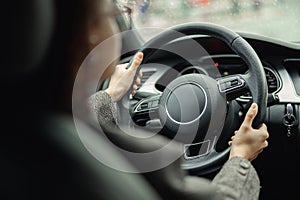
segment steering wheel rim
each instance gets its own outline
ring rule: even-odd
[[[226,43],[236,54],[242,58],[249,68],[248,72],[249,73],[241,76],[252,95],[253,102],[257,103],[258,107],[258,113],[253,122],[253,127],[257,129],[261,123],[265,121],[267,102],[267,83],[265,79],[265,73],[261,62],[258,56],[250,44],[239,35],[228,28],[219,25],[208,23],[187,23],[185,24],[177,25],[160,33],[143,45],[139,51],[144,53],[144,58],[141,65],[146,63],[151,55],[160,47],[178,38],[178,33],[185,36],[198,35],[208,35],[219,39]],[[201,157],[188,161],[190,162],[183,163],[182,167],[191,170],[207,168],[222,160],[226,160],[230,149],[229,145],[225,150],[218,152],[213,147],[211,152],[205,158]],[[150,48],[154,46],[158,48],[156,49]],[[129,95],[125,95],[125,100]]]

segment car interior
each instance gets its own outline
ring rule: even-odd
[[[298,199],[298,181],[300,177],[300,121],[300,42],[291,42],[248,32],[238,32],[215,23],[197,21],[179,24],[163,30],[146,41],[135,28],[131,18],[122,13],[117,19],[122,37],[122,54],[119,63],[129,63],[137,51],[144,52],[144,59],[139,69],[143,72],[141,83],[134,95],[126,95],[118,105],[119,113],[119,123],[159,134],[169,139],[177,139],[184,144],[182,169],[192,176],[213,179],[227,159],[230,149],[228,143],[234,131],[238,129],[242,122],[246,112],[252,102],[257,102],[260,111],[253,124],[257,127],[262,121],[267,125],[270,136],[268,140],[269,145],[252,163],[257,171],[261,182],[260,199]],[[55,12],[52,0],[5,1],[1,19],[6,30],[1,33],[6,49],[1,65],[4,71],[2,81],[3,94],[2,99],[4,123],[1,150],[1,199],[163,199],[142,175],[126,173],[113,169],[100,162],[86,149],[77,133],[76,127],[72,118],[54,113],[44,108],[47,104],[38,100],[47,98],[51,102],[51,96],[39,96],[38,89],[52,87],[51,81],[45,82],[43,77],[36,77],[36,72],[50,73],[48,79],[55,79],[48,68],[52,63],[42,63],[50,44],[51,33],[55,17]],[[134,166],[119,154],[91,127],[82,124],[86,133],[86,141],[94,144],[95,151],[120,161],[129,168]],[[109,79],[99,83],[99,90],[107,89],[109,83]],[[130,106],[130,123],[126,118],[125,104]],[[119,9],[125,8],[119,6],[119,1],[114,1]],[[160,188],[167,193],[169,188]],[[179,128],[183,134],[177,135]]]
[[[297,196],[297,186],[290,183],[299,181],[299,126],[300,80],[300,49],[299,42],[291,42],[248,32],[234,32],[239,35],[234,37],[234,33],[214,24],[202,22],[189,22],[173,26],[169,29],[161,31],[148,40],[137,45],[140,37],[139,33],[133,32],[130,36],[124,35],[127,49],[139,47],[136,51],[143,51],[146,55],[140,69],[143,73],[142,83],[135,95],[129,99],[133,106],[131,116],[136,126],[173,138],[176,131],[171,129],[177,124],[171,118],[179,119],[171,113],[184,113],[184,110],[171,110],[165,102],[166,96],[170,95],[170,91],[174,92],[174,80],[184,83],[192,82],[195,74],[198,83],[204,85],[200,81],[209,82],[201,75],[213,77],[217,81],[216,85],[224,89],[227,107],[224,126],[213,150],[209,148],[213,140],[204,140],[200,133],[187,149],[184,154],[185,160],[181,166],[192,175],[204,177],[211,179],[218,171],[224,162],[229,148],[227,143],[233,131],[238,128],[248,107],[251,102],[258,102],[261,109],[261,122],[266,122],[270,134],[269,145],[253,162],[261,181],[261,188],[260,199],[293,198]],[[172,107],[176,107],[181,104],[186,109],[187,105],[197,105],[192,101],[182,96],[181,102],[173,102]],[[128,62],[134,52],[123,55],[121,62]],[[218,114],[212,115],[211,121],[223,121]],[[187,116],[181,116],[181,121],[193,116],[193,111],[189,110]],[[240,36],[244,40],[242,45],[235,38]],[[205,129],[208,122],[199,126],[201,130]],[[261,62],[262,70],[257,67]],[[252,83],[259,84],[253,87]],[[161,108],[163,103],[166,108]],[[170,113],[164,113],[165,109]],[[181,77],[186,77],[182,81]],[[102,87],[106,87],[105,83]]]

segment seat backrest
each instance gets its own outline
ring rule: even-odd
[[[1,32],[1,38],[5,45],[4,53],[4,59],[1,59],[2,75],[3,79],[1,79],[2,87],[8,92],[1,95],[4,101],[3,105],[2,116],[6,118],[2,127],[2,131],[0,150],[0,169],[1,185],[0,199],[132,199],[159,199],[155,192],[142,176],[129,174],[114,170],[96,160],[85,148],[79,138],[72,117],[61,113],[49,110],[45,111],[37,106],[26,104],[40,95],[29,95],[40,91],[19,84],[30,80],[32,74],[38,75],[38,69],[50,65],[41,65],[51,43],[51,38],[55,21],[55,8],[53,0],[13,0],[1,3],[1,26],[5,28]],[[111,154],[112,159],[122,159],[109,145],[99,145],[96,151]],[[86,128],[88,135],[96,135],[95,129],[83,124]],[[44,82],[54,81],[45,79]],[[44,85],[38,82],[34,84]]]
[[[5,74],[1,80],[9,81],[14,81],[18,78],[22,78],[25,74],[31,72],[40,63],[48,48],[53,30],[54,20],[54,6],[52,0],[45,0],[41,1],[37,0],[24,1],[15,0],[11,1],[5,1],[1,3],[1,24],[2,28],[1,30],[2,56],[0,62]]]

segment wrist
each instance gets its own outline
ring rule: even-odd
[[[237,152],[233,153],[230,153],[229,158],[230,159],[234,157],[237,157],[242,158],[248,160],[250,160],[249,157],[242,153],[238,153]]]
[[[111,98],[112,102],[115,102],[116,101],[114,97],[113,93],[108,87],[105,91]]]

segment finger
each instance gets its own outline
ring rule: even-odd
[[[232,141],[229,141],[228,144],[230,147],[232,145]]]
[[[235,138],[235,136],[233,136],[232,135],[231,140],[234,140]]]
[[[260,133],[261,131],[264,139],[268,139],[269,138],[269,134],[267,130],[267,126],[263,123],[262,123],[259,128],[258,130]]]
[[[136,92],[138,87],[135,83],[132,87],[131,95],[132,94],[133,96]]]
[[[238,132],[239,131],[234,131],[234,135],[236,135]]]
[[[142,71],[139,71],[138,73],[138,77],[141,78],[142,78],[143,74]]]
[[[243,125],[251,126],[254,119],[257,114],[258,110],[258,107],[256,103],[252,103],[251,107],[249,109],[246,114],[245,118],[243,122]]]
[[[268,146],[268,142],[269,141],[265,140],[263,146],[263,148],[266,148]]]
[[[262,123],[259,128],[259,130],[266,131],[267,133],[267,126],[263,123]]]
[[[135,82],[136,85],[140,85],[141,83],[141,79],[139,78],[137,78]]]
[[[143,53],[141,52],[139,52],[134,56],[133,61],[129,69],[130,70],[135,72],[137,70],[143,59]]]
[[[134,95],[135,94],[137,90],[136,89],[132,89],[131,94]]]
[[[132,87],[132,90],[137,90],[138,87],[135,83]]]
[[[264,132],[264,138],[267,139],[269,138],[269,133],[268,132]]]

